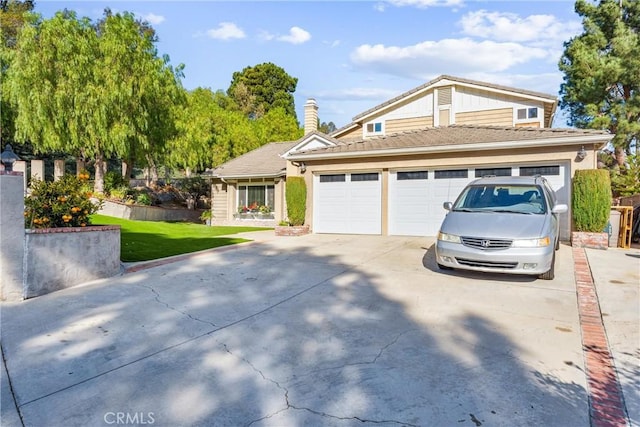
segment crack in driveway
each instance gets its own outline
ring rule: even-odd
[[[297,406],[291,403],[289,399],[289,392],[288,388],[280,384],[280,382],[268,377],[252,363],[247,358],[234,355],[229,349],[226,344],[222,344],[226,351],[230,354],[246,363],[265,380],[271,382],[284,392],[284,396],[286,407],[277,411],[250,422],[246,425],[247,427],[278,415],[289,410],[294,410],[305,411],[315,415],[344,421],[353,420],[364,423],[385,424],[395,424],[412,427],[418,427],[416,425],[401,421],[395,420],[375,420],[353,416],[349,417],[333,415],[328,413],[315,410],[311,408]],[[338,370],[349,366],[353,366],[375,364],[385,351],[398,342],[402,336],[416,330],[412,329],[400,333],[390,342],[383,346],[373,359],[369,361],[350,363],[345,364],[337,367],[327,368],[310,372],[304,376],[312,375],[315,372],[319,372],[329,370]]]
[[[155,295],[155,300],[160,304],[166,307],[171,310],[186,316],[191,319],[211,326],[215,328],[218,326],[211,322],[195,317],[188,313],[180,310],[170,305],[166,302],[161,300],[160,294],[156,291],[153,287],[142,284],[138,285],[148,289]]]
[[[140,285],[152,291],[156,297],[156,301],[160,304],[189,317],[196,321],[211,325],[215,328],[202,333],[193,337],[142,356],[123,364],[84,379],[78,382],[32,399],[19,405],[18,409],[41,400],[104,376],[108,374],[133,365],[144,360],[146,360],[168,351],[172,350],[205,337],[234,326],[261,315],[312,290],[325,284],[342,274],[350,270],[346,268],[338,272],[271,305],[263,309],[236,320],[224,325],[218,326],[212,323],[195,318],[187,313],[182,312],[161,301],[159,293],[149,286],[144,285]],[[8,374],[10,367],[6,366]]]

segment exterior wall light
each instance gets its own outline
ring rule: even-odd
[[[6,144],[5,149],[0,155],[0,161],[4,166],[6,172],[13,172],[13,165],[16,161],[20,159],[13,151],[11,144]]]
[[[299,169],[301,173],[304,173],[306,170],[306,164],[304,162],[300,162]]]
[[[586,158],[587,154],[587,153],[584,146],[582,146],[580,150],[577,153],[577,159],[580,161],[584,160]]]

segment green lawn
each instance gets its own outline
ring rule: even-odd
[[[219,237],[250,231],[265,230],[265,228],[249,227],[214,227],[192,223],[176,222],[134,221],[101,215],[92,215],[91,220],[92,225],[121,225],[121,258],[122,262],[145,261],[150,260],[244,242],[249,241],[246,239],[229,237]]]

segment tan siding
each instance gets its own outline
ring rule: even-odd
[[[228,219],[228,202],[227,185],[223,183],[216,183],[212,185],[212,209],[213,217],[217,219]]]
[[[358,125],[358,126],[351,130],[342,134],[335,139],[342,140],[357,140],[362,139],[362,129],[361,125]]]
[[[540,127],[540,123],[538,122],[531,122],[529,123],[518,123],[514,126],[517,127],[533,127],[538,128]]]
[[[419,117],[403,119],[387,120],[385,123],[385,132],[387,135],[408,130],[421,129],[428,127],[433,127],[433,116],[422,116],[424,117]]]
[[[455,124],[495,125],[493,126],[513,126],[513,108],[503,108],[501,109],[496,109],[473,112],[457,113],[455,119]]]

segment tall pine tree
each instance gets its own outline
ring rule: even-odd
[[[570,124],[580,128],[605,129],[616,135],[612,142],[614,146],[616,161],[619,166],[623,166],[627,154],[631,154],[631,146],[637,147],[640,137],[640,0],[600,0],[598,4],[585,0],[577,0],[575,6],[576,13],[583,18],[583,33],[565,43],[565,49],[558,67],[564,74],[564,82],[561,86],[561,107],[568,111]]]

